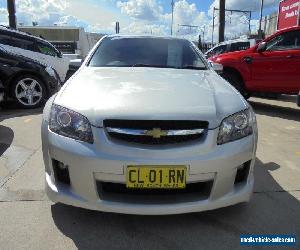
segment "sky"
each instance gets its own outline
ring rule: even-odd
[[[25,25],[32,25],[32,22],[37,22],[41,26],[61,25],[66,26],[76,26],[85,28],[86,31],[110,34],[115,33],[115,22],[120,21],[120,33],[166,35],[170,35],[171,29],[171,0],[16,0],[17,23]],[[210,41],[212,32],[212,25],[213,7],[218,7],[219,0],[174,0],[175,4],[174,9],[174,22],[173,27],[174,35],[194,39],[204,32],[205,40]],[[226,12],[226,19],[225,34],[226,38],[231,38],[246,34],[248,31],[248,17],[242,14]],[[226,0],[226,9],[232,9],[249,10],[253,11],[251,25],[252,32],[258,29],[259,10],[261,0]],[[279,0],[265,0],[264,10],[263,14],[266,15],[277,11]],[[6,0],[0,0],[0,25],[7,25],[8,21],[6,4]],[[183,27],[179,25],[188,25],[199,26],[193,28]],[[215,37],[217,37],[217,26],[215,29]],[[214,22],[218,22],[217,16]]]

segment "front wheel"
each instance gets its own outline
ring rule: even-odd
[[[222,77],[226,80],[235,88],[242,94],[245,99],[246,99],[250,98],[250,94],[245,90],[243,82],[238,75],[232,72],[225,72],[227,71],[223,72]]]
[[[46,88],[43,82],[38,78],[34,76],[30,75],[19,76],[13,83],[12,86],[12,95],[15,100],[20,107],[24,108],[28,108],[28,109],[40,107],[44,102],[46,98]]]

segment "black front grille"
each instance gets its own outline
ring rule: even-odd
[[[205,136],[208,125],[208,121],[176,120],[122,120],[115,119],[111,120],[105,120],[104,125],[105,127],[125,129],[130,129],[151,130],[155,128],[158,128],[162,130],[185,130],[204,129],[204,132],[200,134],[186,135],[182,135],[162,136],[159,138],[154,138],[150,136],[144,135],[132,135],[112,132],[108,132],[108,135],[113,139],[129,142],[142,144],[155,145],[162,145],[188,142],[192,141],[199,140]]]
[[[101,200],[120,202],[133,203],[148,204],[152,204],[159,203],[157,204],[172,203],[189,202],[203,200],[208,199],[210,195],[213,184],[213,180],[210,181],[194,183],[187,184],[185,189],[128,189],[125,184],[102,182],[97,180],[97,187],[99,196]]]

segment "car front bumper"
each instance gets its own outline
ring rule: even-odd
[[[205,142],[179,146],[166,147],[162,149],[141,147],[116,143],[117,142],[110,141],[103,128],[93,128],[95,143],[91,145],[80,142],[55,134],[48,129],[48,124],[44,121],[42,126],[43,152],[46,172],[46,191],[48,196],[52,201],[89,209],[110,212],[133,214],[155,215],[188,213],[214,209],[244,202],[248,202],[251,196],[254,184],[253,170],[254,166],[257,137],[256,132],[252,135],[237,141],[219,146],[215,145],[218,129],[208,131]],[[122,197],[113,200],[104,198],[100,193],[97,183],[101,182],[125,184],[126,180],[125,172],[128,165],[185,165],[188,169],[187,184],[209,182],[213,183],[206,198],[194,196],[191,200],[179,200],[174,195],[171,202],[133,202]],[[68,165],[70,180],[70,185],[59,183],[56,179],[53,166],[53,159]],[[235,183],[238,168],[244,164],[248,164],[248,176],[243,182]]]

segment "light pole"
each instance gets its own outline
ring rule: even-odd
[[[223,42],[224,41],[225,25],[225,0],[219,0],[219,43]]]
[[[259,27],[258,34],[259,38],[262,39],[263,37],[262,24],[263,8],[264,4],[264,0],[261,0],[260,15]]]
[[[212,41],[211,42],[213,47],[214,41],[214,34],[215,20],[215,12],[216,8],[214,6],[213,11],[213,17],[212,32]]]
[[[205,33],[206,29],[206,25],[204,25],[199,29],[200,35],[200,37],[202,32],[202,41],[204,42]]]
[[[171,37],[173,34],[173,27],[174,13],[174,0],[172,0],[171,4],[172,10],[172,14],[171,29]]]
[[[9,15],[9,26],[14,29],[16,29],[16,14],[15,16],[16,11],[15,4],[15,0],[7,0],[7,8]]]

